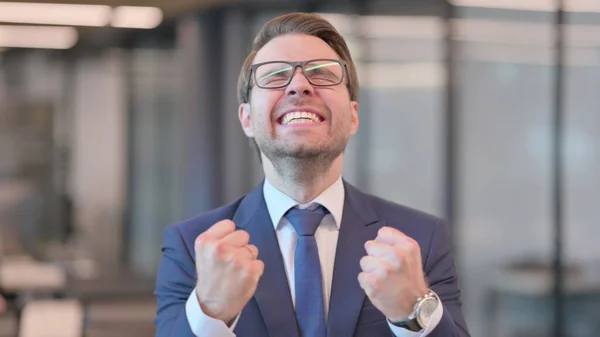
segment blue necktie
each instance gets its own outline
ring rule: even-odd
[[[321,206],[314,211],[291,208],[285,216],[295,229],[298,237],[295,253],[294,263],[295,269],[295,305],[296,315],[301,337],[326,337],[326,329],[321,268],[317,244],[314,235],[316,230],[326,213],[326,210]]]

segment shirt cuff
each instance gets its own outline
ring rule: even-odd
[[[440,299],[439,304],[433,313],[429,322],[428,326],[424,329],[418,332],[414,332],[394,325],[390,323],[389,319],[387,319],[388,324],[391,330],[395,337],[425,337],[429,335],[437,326],[441,320],[443,313],[443,304]]]
[[[233,331],[239,319],[240,315],[238,314],[231,326],[229,327],[222,321],[208,316],[202,311],[196,293],[196,288],[194,288],[189,297],[186,303],[186,316],[192,332],[197,337],[205,336],[226,337],[236,337]]]

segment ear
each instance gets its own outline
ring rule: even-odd
[[[240,105],[239,110],[239,119],[244,132],[245,133],[247,137],[251,138],[255,137],[254,136],[250,111],[251,110],[250,105],[249,103],[244,103]]]
[[[358,130],[359,124],[358,109],[359,111],[359,103],[355,101],[351,101],[350,103],[351,121],[351,135],[355,135]]]

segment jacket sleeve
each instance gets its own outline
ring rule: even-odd
[[[157,315],[154,321],[156,328],[156,337],[194,337],[187,319],[186,312],[186,303],[195,286],[196,281],[195,264],[192,257],[186,248],[182,237],[178,229],[174,226],[168,226],[163,233],[162,256],[157,275],[156,284],[156,288],[154,293],[157,299]]]
[[[431,288],[439,297],[444,307],[442,318],[435,329],[427,337],[470,337],[462,311],[462,306],[460,298],[461,293],[459,288],[457,271],[456,270],[448,224],[444,222],[439,222],[432,236],[431,242],[425,263],[424,270],[427,276],[427,280]]]

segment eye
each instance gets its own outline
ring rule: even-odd
[[[312,83],[325,85],[330,84],[336,84],[341,82],[343,72],[341,66],[338,62],[324,61],[317,61],[306,65],[305,70],[306,75]]]
[[[284,83],[288,80],[289,76],[288,76],[284,73],[277,73],[275,74],[269,75],[261,79],[260,82],[264,84],[269,84]]]
[[[267,87],[273,87],[286,84],[289,79],[291,75],[292,69],[289,64],[285,63],[270,63],[259,66],[256,71],[256,75],[257,81],[260,86]]]

